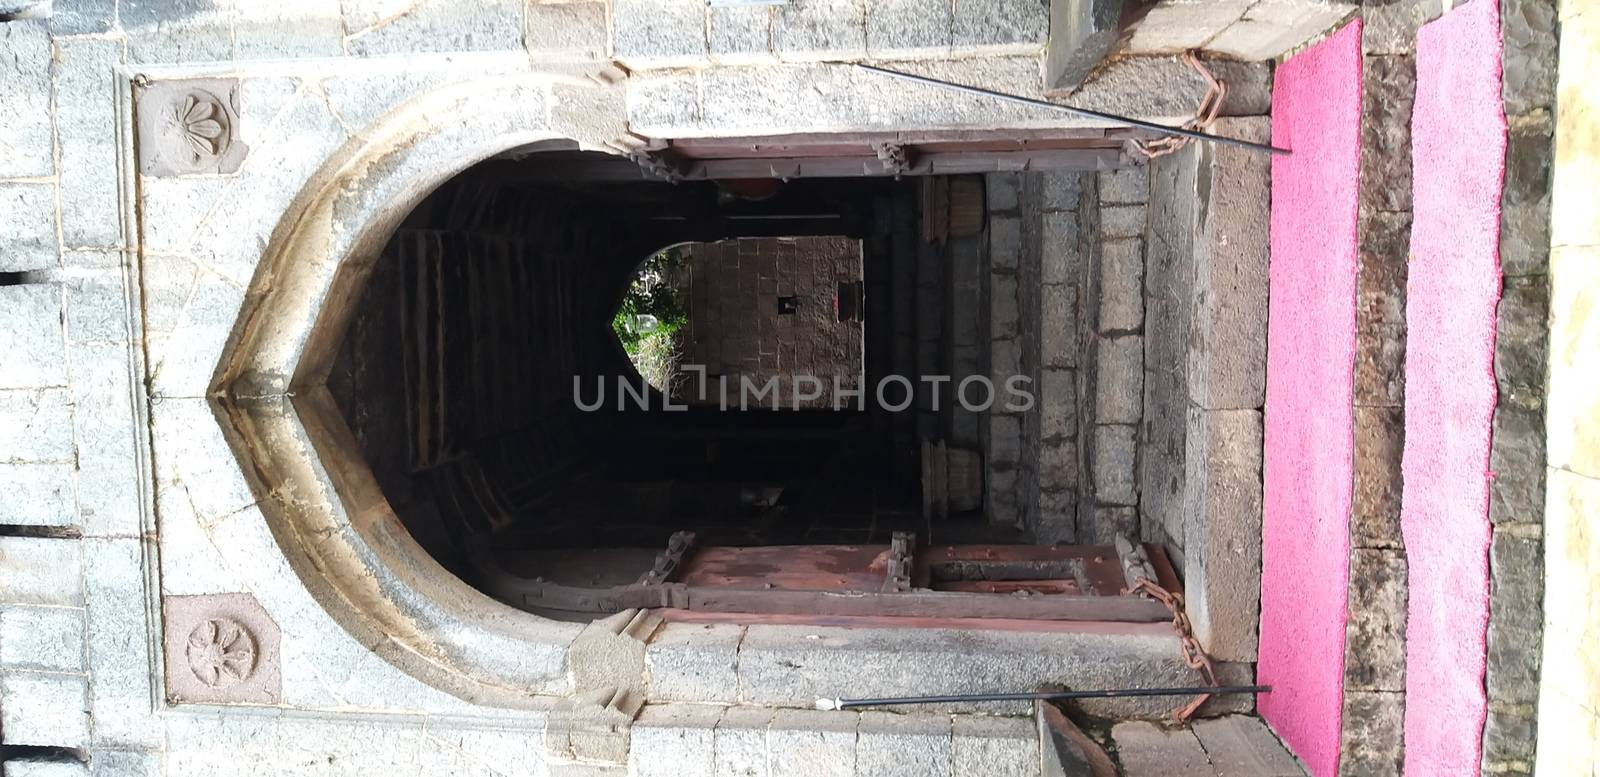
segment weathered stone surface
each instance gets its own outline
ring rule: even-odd
[[[767,733],[768,754],[771,777],[853,777],[857,730],[859,714],[853,711],[828,711],[797,709],[783,709],[776,712]]]
[[[140,86],[136,89],[135,131],[139,173],[146,176],[165,177],[193,174],[232,173],[238,171],[249,151],[240,134],[238,79],[210,79],[159,80]],[[193,123],[214,122],[217,136],[197,145],[188,129],[189,119],[183,125],[161,118],[178,112],[198,118]]]
[[[1358,326],[1404,327],[1411,216],[1409,212],[1392,212],[1367,210],[1359,215],[1359,262],[1357,285],[1357,314]]]
[[[38,605],[82,607],[84,598],[80,575],[82,567],[79,542],[71,539],[17,536],[2,536],[0,540],[0,602]]]
[[[1125,204],[1145,204],[1149,197],[1149,184],[1148,167],[1138,166],[1098,172],[1097,178],[1099,202],[1106,205]]]
[[[610,46],[610,29],[608,25],[605,4],[600,2],[576,2],[572,3],[533,3],[526,6],[527,28],[525,40],[531,55],[536,58],[583,59],[605,59]]]
[[[1018,285],[1016,276],[1010,274],[992,273],[990,277],[989,292],[989,306],[990,312],[989,333],[991,338],[1013,338],[1017,336],[1019,323],[1019,308]]]
[[[1070,369],[1076,367],[1079,347],[1077,334],[1076,287],[1059,284],[1048,284],[1040,287],[1041,306],[1040,317],[1040,365],[1046,368]]]
[[[1003,172],[985,174],[985,191],[987,208],[991,213],[1017,210],[1019,203],[1019,192],[1021,185],[1020,175],[1016,173]]]
[[[740,64],[773,61],[772,42],[772,8],[761,5],[745,6],[719,6],[709,8],[708,33],[709,54],[712,61],[721,64]]]
[[[148,748],[160,746],[164,732],[149,703],[158,690],[152,688],[150,635],[158,633],[158,625],[149,621],[143,560],[155,552],[152,541],[128,537],[111,539],[89,538],[82,541],[84,598],[87,604],[87,660],[94,679],[88,703],[94,720],[94,741],[101,746]]]
[[[393,7],[370,0],[344,4],[347,32],[346,41],[350,53],[360,56],[373,56],[424,52],[509,51],[523,48],[523,3],[519,0],[427,0],[405,7],[401,15],[395,16]]]
[[[1013,377],[1021,374],[1020,348],[1018,339],[997,339],[990,342],[990,379],[997,392],[996,399],[1004,406],[1006,396],[1003,392],[1007,381]],[[981,404],[985,397],[982,388],[975,385],[968,389],[966,396],[971,402]],[[958,391],[961,384],[957,383]]]
[[[1541,772],[1580,773],[1600,760],[1600,718],[1593,713],[1592,701],[1600,698],[1600,674],[1592,646],[1600,642],[1600,622],[1593,617],[1594,603],[1600,600],[1600,553],[1594,540],[1594,516],[1600,515],[1600,480],[1553,468],[1549,471],[1544,554],[1546,580],[1554,582],[1545,593],[1541,687],[1538,706],[1539,733],[1538,756]],[[1600,26],[1596,27],[1591,40],[1600,39]],[[1568,38],[1563,35],[1564,57]]]
[[[865,0],[801,0],[779,6],[775,10],[773,25],[773,45],[780,59],[788,61],[812,61],[856,58],[866,55]]]
[[[1102,238],[1110,239],[1117,238],[1144,237],[1148,210],[1142,205],[1126,205],[1124,206],[1108,206],[1100,209],[1100,233]]]
[[[1247,61],[1257,61],[1280,57],[1332,30],[1355,10],[1357,3],[1330,2],[1326,0],[1261,0],[1252,5],[1240,19],[1230,25],[1205,45],[1209,51]]]
[[[1494,372],[1501,395],[1525,404],[1541,396],[1545,385],[1547,328],[1549,319],[1549,286],[1546,276],[1504,277],[1501,296],[1497,309],[1494,354]]]
[[[1129,53],[1180,52],[1203,47],[1210,40],[1242,17],[1252,4],[1252,0],[1164,0],[1153,5],[1147,15],[1137,23],[1127,47]]]
[[[73,460],[74,448],[71,432],[72,408],[70,396],[65,388],[37,390],[0,390],[0,450],[8,461],[23,463],[41,463],[46,462],[69,463]]]
[[[30,463],[0,462],[0,482],[7,484],[0,491],[0,524],[63,527],[77,523],[73,484],[74,467],[72,463]]]
[[[0,708],[0,741],[7,745],[31,745],[75,748],[86,746],[89,736],[89,719],[86,703],[87,678],[81,674],[47,673],[30,671],[10,670],[0,674],[0,697],[6,701]]]
[[[1043,214],[1041,240],[1041,281],[1046,284],[1066,285],[1072,282],[1080,267],[1080,256],[1079,233],[1077,215],[1070,212]]]
[[[648,680],[651,698],[668,701],[696,702],[705,701],[734,702],[738,697],[736,665],[738,646],[744,631],[741,626],[706,624],[667,624],[652,639],[646,650],[646,664],[649,674]]]
[[[988,417],[988,451],[987,460],[998,466],[1015,465],[1020,458],[1022,433],[1020,420],[1015,416],[991,413]]]
[[[1495,524],[1540,524],[1543,519],[1545,488],[1545,418],[1538,408],[1525,408],[1502,402],[1496,406],[1493,418],[1489,469],[1494,474],[1490,481],[1490,521]]]
[[[1535,120],[1512,122],[1507,135],[1506,167],[1502,197],[1500,256],[1502,272],[1507,276],[1545,273],[1548,269],[1551,236],[1552,126],[1547,115]]]
[[[92,274],[78,274],[63,281],[65,296],[65,322],[67,339],[73,344],[90,341],[98,341],[122,344],[130,342],[128,304],[123,285],[122,272],[118,270],[96,271]]]
[[[1591,478],[1600,478],[1600,390],[1600,361],[1592,357],[1600,350],[1600,242],[1591,246],[1555,248],[1551,256],[1550,341],[1546,418],[1564,420],[1547,424],[1547,446],[1549,467],[1566,469]]]
[[[1143,388],[1143,338],[1137,335],[1124,335],[1099,339],[1096,344],[1095,419],[1097,423],[1116,423],[1131,424],[1140,422]]]
[[[181,702],[274,704],[281,700],[280,636],[277,625],[249,594],[220,594],[211,596],[165,597],[162,607],[167,698]]]
[[[1041,426],[1040,434],[1045,439],[1061,439],[1073,437],[1077,434],[1076,421],[1078,408],[1076,400],[1075,373],[1068,370],[1046,369],[1040,373],[1039,395]]]
[[[83,609],[74,607],[45,607],[30,605],[0,605],[0,666],[8,670],[17,669],[72,673],[84,671],[85,626]]]
[[[61,328],[62,312],[62,294],[59,286],[52,284],[26,284],[0,287],[0,389],[48,387],[66,385],[65,347]]]
[[[1554,195],[1551,208],[1552,246],[1589,246],[1600,244],[1600,219],[1596,219],[1592,201],[1583,195],[1600,176],[1600,138],[1596,138],[1594,118],[1598,106],[1592,85],[1596,64],[1596,47],[1600,45],[1600,22],[1594,14],[1573,13],[1578,5],[1563,3],[1562,7],[1561,38],[1558,55],[1558,81],[1553,176]]]
[[[1400,773],[1403,760],[1404,694],[1384,691],[1352,691],[1344,693],[1339,774],[1346,777],[1364,777],[1368,775]]]
[[[953,44],[964,53],[975,52],[1011,52],[1029,54],[1038,54],[1047,41],[1049,32],[1049,12],[1046,4],[1031,0],[958,0],[954,3],[953,32]]]
[[[1490,551],[1490,616],[1488,635],[1486,687],[1490,703],[1531,704],[1537,703],[1541,644],[1529,636],[1541,632],[1543,624],[1544,573],[1544,551],[1542,538],[1535,536],[1521,536],[1502,527],[1494,531]]]
[[[48,182],[0,182],[0,208],[8,215],[0,225],[0,243],[8,248],[0,257],[0,271],[11,272],[52,268],[58,264],[58,250],[55,232],[55,186]],[[28,153],[42,154],[49,158],[50,144],[47,138],[42,148]],[[0,143],[5,141],[4,135],[0,135]]]
[[[718,777],[765,777],[769,774],[767,765],[766,734],[775,712],[771,707],[730,707],[725,710],[717,724],[713,735],[714,747],[714,774]]]
[[[997,777],[1035,777],[1040,774],[1039,742],[1034,722],[1030,717],[990,717],[963,715],[953,718],[952,760],[955,774],[979,774]]]
[[[874,0],[866,11],[866,52],[873,58],[947,55],[953,42],[952,31],[952,4],[941,0]]]
[[[924,712],[901,714],[876,711],[861,712],[855,755],[855,774],[860,775],[882,775],[886,777],[918,777],[951,773],[952,763],[951,716]]]
[[[612,6],[612,47],[618,59],[633,67],[658,67],[695,64],[707,56],[706,4],[688,0],[620,0]]]
[[[1439,16],[1448,6],[1431,0],[1383,0],[1383,2],[1363,2],[1362,51],[1369,55],[1411,55],[1415,52],[1417,32],[1423,24]]]
[[[1403,692],[1405,688],[1405,631],[1407,592],[1407,562],[1399,551],[1355,549],[1351,552],[1344,674],[1346,694],[1353,690]]]
[[[1041,208],[1047,213],[1078,210],[1086,182],[1090,180],[1088,172],[1048,171],[1039,174],[1041,185]]]
[[[1516,767],[1523,765],[1532,765],[1534,761],[1538,722],[1533,714],[1498,707],[1492,703],[1487,712],[1484,729],[1482,764],[1482,774],[1530,774],[1533,770]]]
[[[1219,777],[1243,776],[1248,775],[1264,777],[1302,777],[1304,771],[1287,751],[1270,729],[1259,718],[1243,715],[1234,715],[1225,717],[1196,720],[1193,724],[1194,733]]]
[[[1557,57],[1557,0],[1506,0],[1501,4],[1502,68],[1502,92],[1507,116],[1513,116],[1539,110],[1549,111],[1554,107]]]
[[[1073,543],[1080,540],[1076,517],[1078,496],[1075,490],[1042,490],[1038,496],[1038,510],[1032,533],[1033,541],[1040,544]],[[1041,488],[1050,488],[1041,471]],[[1041,461],[1041,470],[1045,464]]]
[[[232,59],[234,52],[232,22],[232,8],[203,0],[182,0],[178,2],[131,1],[118,3],[117,20],[127,36],[130,60],[142,63],[163,63],[225,61]]]
[[[1204,219],[1195,240],[1187,366],[1189,395],[1191,402],[1208,409],[1258,408],[1263,405],[1265,388],[1268,292],[1268,230],[1270,177],[1269,160],[1263,155],[1232,147],[1203,145],[1196,152],[1201,191],[1205,192],[1205,203],[1195,206]],[[1214,127],[1219,134],[1260,142],[1270,139],[1270,128],[1265,117],[1219,119]]]
[[[1401,462],[1404,439],[1404,421],[1403,408],[1358,406],[1354,410],[1354,480],[1352,510],[1351,541],[1353,548],[1401,548],[1400,513],[1402,491]]]
[[[292,0],[282,3],[242,4],[234,6],[233,30],[234,54],[240,61],[299,58],[336,57],[344,55],[344,24],[340,8],[305,0]]]
[[[51,33],[58,36],[107,32],[115,26],[116,16],[116,0],[53,0],[49,23]]]
[[[74,407],[72,429],[77,442],[77,522],[85,536],[134,535],[141,531],[140,493],[140,449],[148,438],[146,429],[135,420],[130,402],[133,391],[128,346],[119,342],[70,343],[69,352]]]
[[[48,74],[52,56],[46,21],[41,20],[24,20],[0,24],[0,49],[9,54],[0,65],[0,114],[7,118],[0,126],[0,178],[44,177],[55,173],[52,150],[51,86]],[[0,209],[11,213],[16,201],[7,191],[9,185],[0,185]],[[23,269],[10,267],[11,262],[0,258],[0,270]],[[0,231],[0,241],[9,242],[10,235]]]
[[[997,269],[1016,270],[1021,252],[1021,232],[1019,219],[1014,217],[990,218],[988,231],[989,239],[989,262],[991,267]]]
[[[1094,478],[1094,496],[1098,503],[1116,505],[1136,505],[1138,501],[1135,479],[1136,451],[1136,427],[1131,425],[1099,425],[1094,428],[1093,468]]]
[[[22,760],[8,760],[4,764],[4,773],[9,777],[88,777],[91,773],[88,765],[74,761]],[[124,774],[136,775],[140,772],[128,771]],[[150,777],[156,777],[157,772]],[[107,772],[96,772],[102,774]]]
[[[1191,407],[1187,415],[1184,506],[1185,590],[1195,635],[1216,660],[1253,662],[1256,658],[1260,597],[1262,514],[1262,416],[1256,410],[1205,410]]]
[[[1047,441],[1041,444],[1039,454],[1039,480],[1041,489],[1052,491],[1064,489],[1075,489],[1079,484],[1079,469],[1076,444],[1073,440]]]
[[[1354,376],[1354,398],[1356,403],[1375,406],[1401,406],[1404,401],[1405,328],[1399,327],[1375,327],[1358,332]]]
[[[1050,2],[1050,35],[1045,64],[1046,84],[1054,89],[1069,90],[1079,85],[1115,49],[1121,38],[1121,21],[1124,15],[1124,3],[1120,0],[1085,0],[1081,2]]]
[[[1205,752],[1192,730],[1184,728],[1164,728],[1148,722],[1121,722],[1114,726],[1111,733],[1124,774],[1132,777],[1213,777],[1216,773],[1211,768]]]
[[[1110,546],[1118,536],[1135,537],[1139,536],[1139,516],[1136,508],[1130,507],[1098,506],[1094,508],[1092,525],[1080,531],[1079,543]]]
[[[1106,240],[1101,245],[1098,270],[1099,292],[1097,331],[1103,333],[1139,331],[1143,326],[1144,312],[1143,288],[1144,284],[1144,263],[1143,240],[1135,239]]]
[[[1359,195],[1362,211],[1407,211],[1411,209],[1412,177],[1410,124],[1416,86],[1415,60],[1413,56],[1369,56],[1364,59],[1362,74],[1361,154]]]
[[[631,729],[628,756],[628,774],[640,777],[674,777],[687,774],[712,775],[714,768],[714,732],[723,708],[717,706],[689,704],[652,704],[643,708]]]

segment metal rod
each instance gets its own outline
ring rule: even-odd
[[[1227,144],[1278,155],[1290,155],[1290,150],[1269,145],[1177,127],[1036,99],[985,89],[858,63],[853,63],[856,68],[908,81],[1001,100],[1104,120],[1114,123],[1148,129],[1166,134],[1182,136],[1198,140]]]
[[[1273,687],[1266,685],[1237,686],[1094,690],[1043,692],[969,694],[867,699],[819,699],[816,704],[818,709],[847,709],[857,707],[944,703],[1007,701],[1058,700],[1096,698],[1211,695],[1270,693]]]

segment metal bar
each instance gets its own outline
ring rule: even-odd
[[[820,709],[846,709],[859,707],[925,704],[1007,701],[1062,700],[1093,698],[1148,697],[1163,696],[1189,696],[1203,693],[1213,695],[1266,693],[1273,689],[1268,685],[1131,689],[1009,693],[970,694],[856,699],[818,699],[816,706]]]
[[[1137,119],[985,89],[858,63],[853,63],[856,68],[916,83],[1037,107],[1148,129],[1165,134],[1183,136],[1198,140],[1227,144],[1278,155],[1290,155],[1290,150],[1230,137],[1213,135],[1180,127],[1174,127]]]

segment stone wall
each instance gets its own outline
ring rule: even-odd
[[[1114,535],[1135,533],[1139,501],[1138,450],[1144,416],[1145,324],[1145,218],[1150,189],[1149,167],[1145,165],[1098,173],[1086,229],[1097,238],[1084,268],[1085,331],[1082,348],[1092,356],[1083,382],[1088,398],[1084,404],[1086,467],[1090,477],[1092,502],[1080,506],[1080,519],[1087,529],[1081,533],[1099,544],[1110,544]]]
[[[744,378],[758,387],[778,378],[778,407],[795,407],[794,377],[813,376],[821,382],[821,396],[799,402],[801,407],[835,408],[835,377],[845,390],[855,390],[863,373],[862,323],[838,320],[834,305],[840,284],[862,280],[861,242],[851,238],[746,238],[691,245],[687,281],[688,322],[680,364],[703,365],[708,379],[725,375],[735,389]],[[778,297],[795,297],[795,313],[779,314]],[[698,390],[691,376],[688,384],[677,387],[680,398],[696,397]],[[854,408],[855,402],[847,398],[838,401]],[[714,392],[709,392],[708,402],[718,401]]]

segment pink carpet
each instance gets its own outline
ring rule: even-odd
[[[1417,91],[1413,117],[1414,213],[1407,309],[1408,339],[1402,528],[1409,562],[1405,736],[1405,774],[1432,777],[1478,774],[1486,702],[1483,688],[1488,610],[1488,467],[1492,413],[1497,399],[1492,364],[1499,285],[1498,242],[1506,126],[1501,97],[1499,9],[1495,0],[1474,0],[1420,29],[1417,50]]]
[[[1275,688],[1258,702],[1261,714],[1316,777],[1334,776],[1339,752],[1353,450],[1353,360],[1354,356],[1361,56],[1359,20],[1277,68],[1272,100],[1272,142],[1293,151],[1293,155],[1272,157],[1268,356],[1265,417],[1264,534],[1259,680]]]

